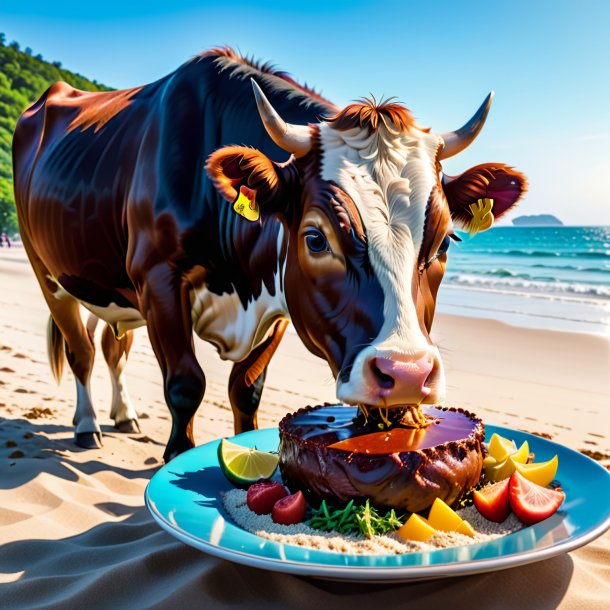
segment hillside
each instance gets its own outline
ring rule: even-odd
[[[22,51],[16,41],[6,45],[5,35],[0,32],[0,230],[6,230],[10,233],[17,233],[17,225],[13,194],[12,175],[11,142],[15,125],[21,113],[45,91],[54,82],[62,80],[79,89],[94,91],[110,89],[94,81],[91,81],[79,74],[63,69],[60,62],[48,62],[39,55],[34,56],[32,51],[28,46]]]

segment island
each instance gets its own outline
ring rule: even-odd
[[[539,214],[537,215],[523,215],[512,219],[512,224],[516,226],[564,226],[563,222],[555,216],[551,214]]]

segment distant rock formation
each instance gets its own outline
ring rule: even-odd
[[[512,219],[512,224],[516,226],[564,226],[563,222],[555,216],[550,214],[539,214],[537,215],[524,215]]]

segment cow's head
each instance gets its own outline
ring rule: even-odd
[[[462,151],[473,141],[484,124],[491,101],[491,94],[468,123],[455,132],[439,135],[418,127],[407,110],[399,104],[364,100],[315,125],[303,126],[286,124],[255,83],[256,100],[265,127],[276,144],[294,155],[285,164],[277,164],[255,149],[231,146],[218,150],[209,159],[207,170],[225,199],[255,202],[262,214],[280,215],[289,233],[284,281],[288,308],[296,330],[309,349],[328,361],[337,381],[337,397],[344,402],[384,407],[440,402],[443,398],[445,381],[439,350],[430,339],[436,296],[444,272],[448,250],[456,226],[472,231],[485,229],[517,202],[527,186],[524,176],[500,163],[481,164],[452,179],[442,174],[441,161]]]

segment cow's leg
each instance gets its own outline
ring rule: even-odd
[[[268,364],[279,343],[288,324],[285,320],[278,321],[269,336],[265,341],[251,352],[244,360],[234,363],[229,379],[229,397],[234,417],[234,430],[236,434],[257,428],[257,413],[264,386]]]
[[[163,373],[165,399],[172,416],[172,429],[164,455],[165,462],[169,461],[179,454],[194,446],[193,428],[193,418],[205,392],[205,377],[197,361],[194,351],[188,284],[176,276],[176,271],[165,264],[160,264],[147,272],[139,293],[141,311],[145,313],[150,341]]]
[[[90,389],[90,378],[94,361],[95,349],[92,336],[86,330],[81,320],[79,304],[76,300],[65,296],[59,301],[52,296],[47,301],[51,312],[51,316],[64,338],[66,358],[75,377],[77,397],[77,402],[73,422],[75,426],[75,441],[78,446],[89,449],[101,447],[101,439],[102,435],[92,403]]]
[[[97,422],[90,395],[90,378],[94,360],[95,350],[92,337],[87,331],[82,321],[78,302],[63,291],[52,281],[48,270],[37,254],[24,231],[22,235],[23,243],[51,314],[48,331],[49,339],[49,355],[56,361],[51,363],[55,374],[60,377],[62,365],[58,360],[61,356],[61,343],[63,338],[67,360],[76,380],[77,402],[73,423],[76,427],[75,432],[75,441],[78,446],[85,448],[99,448],[101,444],[101,430]]]
[[[137,414],[128,394],[124,371],[133,341],[133,331],[128,331],[120,338],[116,338],[110,326],[106,325],[102,333],[102,349],[110,374],[112,386],[112,400],[110,416],[115,421],[115,426],[120,432],[131,433],[140,431],[137,418]]]

